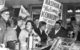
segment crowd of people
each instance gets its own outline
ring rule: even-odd
[[[26,20],[25,20],[20,17],[19,17],[16,19],[12,14],[11,16],[11,11],[10,13],[9,9],[4,9],[6,10],[1,11],[0,16],[0,43],[6,44],[5,45],[6,47],[12,50],[15,50],[15,45],[18,41],[20,43],[20,47],[19,45],[20,50],[25,50],[29,49],[31,43],[30,42],[30,38],[28,37],[32,36],[34,41],[33,43],[34,43],[33,49],[34,48],[36,47],[34,46],[38,47],[42,47],[46,45],[50,40],[51,43],[54,39],[55,38],[61,37],[66,38],[71,38],[76,40],[80,40],[80,39],[78,39],[80,35],[79,34],[79,25],[76,23],[75,18],[71,18],[72,21],[71,22],[67,24],[67,28],[65,28],[62,26],[62,22],[64,21],[60,20],[56,21],[55,25],[51,27],[52,26],[48,26],[46,22],[42,21],[39,22],[39,19],[37,19],[34,21],[30,20],[32,19],[26,18]],[[47,47],[41,50],[49,50],[51,48],[52,44]]]

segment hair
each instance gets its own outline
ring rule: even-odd
[[[34,22],[32,20],[28,20],[25,25],[27,25],[28,22],[30,22],[32,26],[33,30],[35,25]]]
[[[55,22],[57,23],[55,24],[57,24],[61,25],[61,21],[59,20]]]
[[[1,11],[1,15],[3,12],[8,12],[6,11],[10,12],[10,10],[8,9],[4,9],[6,10]]]
[[[42,21],[39,23],[39,28],[40,28],[45,25],[46,25],[46,22]]]
[[[13,23],[16,27],[17,23],[17,20],[13,18],[12,17]]]
[[[21,17],[19,17],[18,16],[17,21],[23,20]]]
[[[75,17],[71,17],[71,21],[76,21]]]
[[[13,15],[10,9],[4,9],[6,10],[2,10],[0,13],[0,19],[2,17],[1,14],[3,14],[5,12],[9,12],[10,17],[13,16]]]
[[[11,18],[10,22],[10,26],[11,26],[12,22],[15,27],[17,24],[17,20],[15,18]]]
[[[14,27],[15,26],[17,25],[17,20],[13,18],[10,18],[10,20],[8,20],[6,24],[7,24],[7,27],[10,27],[13,22]]]

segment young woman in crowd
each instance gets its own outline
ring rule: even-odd
[[[30,44],[29,41],[29,37],[31,34],[34,38],[34,36],[37,37],[38,35],[34,32],[34,23],[30,20],[28,20],[25,25],[25,29],[21,30],[19,37],[19,38],[21,45],[20,49],[23,50],[27,50],[28,45]],[[40,40],[40,38],[38,36],[39,42]]]
[[[12,21],[11,19],[9,24],[8,22],[8,25],[6,33],[4,37],[4,43],[8,49],[9,48],[10,50],[14,50],[15,48],[15,44],[17,40],[17,37],[15,27],[17,23],[16,20],[12,19]]]

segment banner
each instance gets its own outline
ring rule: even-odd
[[[21,5],[20,12],[19,13],[19,17],[20,15],[23,19],[24,18],[28,16],[30,16],[29,12],[22,6],[24,5]]]
[[[4,8],[5,4],[5,0],[0,0],[0,11]]]
[[[60,10],[61,6],[61,3],[58,2],[54,0],[44,0],[44,1],[41,12],[40,17],[40,21],[45,21],[47,24],[54,25],[57,20],[59,20],[59,15],[61,8]]]

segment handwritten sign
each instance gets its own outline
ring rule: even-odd
[[[61,5],[62,4],[54,0],[44,0],[44,1],[41,12],[40,17],[40,21],[45,21],[47,24],[54,25],[57,19],[58,21],[59,17],[59,16]]]

